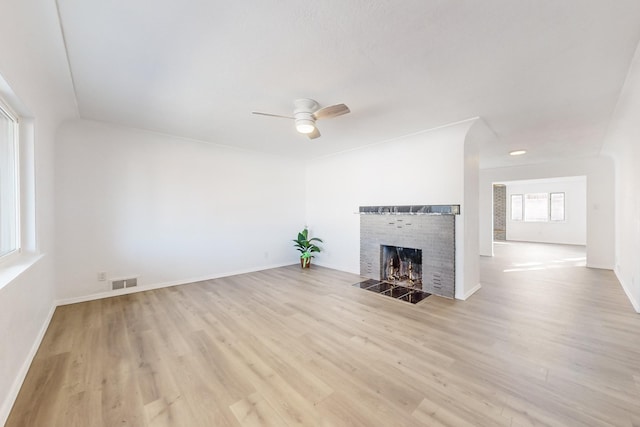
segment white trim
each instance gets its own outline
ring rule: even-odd
[[[0,256],[0,260],[5,259],[14,259],[16,253],[21,253],[21,242],[22,235],[21,226],[21,150],[22,146],[21,142],[20,133],[21,122],[19,117],[8,104],[4,100],[0,93],[0,115],[3,115],[11,121],[13,130],[12,141],[8,141],[12,148],[9,148],[9,153],[13,153],[12,158],[12,167],[8,167],[14,179],[13,188],[12,209],[14,217],[11,229],[15,235],[14,240],[16,241],[12,242],[13,249],[5,255]]]
[[[135,287],[107,291],[83,296],[60,299],[56,301],[57,306],[72,304],[90,301],[122,295],[169,287],[182,285],[209,280],[225,277],[255,272],[292,265],[291,263],[282,263],[273,265],[222,273],[217,275],[199,277],[145,285],[139,285]]]
[[[360,276],[360,271],[354,269],[349,266],[345,265],[340,265],[340,266],[325,264],[321,262],[315,261],[314,260],[313,265],[320,267],[327,268],[358,275]]]
[[[587,260],[586,267],[589,268],[599,269],[606,270],[612,270],[612,267],[608,265],[597,265],[590,263]]]
[[[456,295],[455,299],[462,300],[466,300],[470,297],[481,288],[481,284],[479,282],[477,285],[468,291],[463,295],[461,297],[457,296]]]
[[[10,388],[0,409],[0,425],[4,425],[6,422],[31,365],[36,354],[40,346],[51,321],[57,306],[53,304],[29,352],[16,376],[12,385]]]
[[[19,253],[15,258],[13,257],[4,264],[0,270],[0,289],[8,285],[17,278],[36,264],[39,260],[43,258],[45,254],[31,254]],[[3,259],[2,263],[6,262]]]
[[[637,313],[640,313],[640,302],[636,300],[635,299],[629,288],[621,278],[621,274],[619,274],[619,273],[618,268],[614,269],[614,273],[616,276],[621,286],[632,305],[634,309]]]
[[[0,110],[6,114],[12,120],[17,124],[18,122],[19,124],[19,115],[15,113],[15,112],[11,107],[8,102],[6,102],[0,94]]]
[[[479,116],[476,116],[430,128],[425,129],[384,140],[375,142],[362,146],[348,149],[314,158],[313,160],[321,160],[333,157],[347,153],[367,149],[379,145],[390,143],[410,137],[443,129],[460,125],[469,122],[474,122],[478,120],[481,120],[491,132],[497,136],[496,132]]]

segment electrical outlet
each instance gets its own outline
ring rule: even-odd
[[[98,272],[97,275],[97,280],[100,281],[106,281],[106,272]]]

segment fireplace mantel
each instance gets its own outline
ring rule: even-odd
[[[388,206],[360,206],[358,214],[368,215],[372,214],[383,215],[460,215],[460,205],[392,205]]]

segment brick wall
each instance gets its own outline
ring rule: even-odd
[[[493,226],[494,240],[506,240],[506,216],[507,200],[506,185],[494,185],[493,188],[494,211]]]
[[[380,280],[381,245],[388,245],[422,250],[423,291],[453,299],[455,294],[455,215],[415,215],[363,214],[360,220],[360,275],[367,277]]]

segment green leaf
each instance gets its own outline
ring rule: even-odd
[[[313,257],[312,252],[319,252],[322,250],[312,242],[324,242],[319,238],[314,238],[308,239],[308,229],[306,228],[298,233],[297,239],[291,239],[294,243],[294,247],[301,252],[302,256],[306,258]]]

